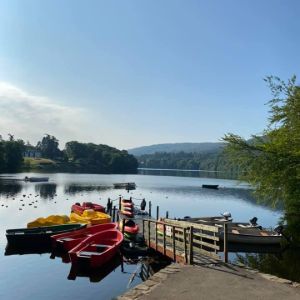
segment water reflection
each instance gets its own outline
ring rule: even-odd
[[[53,198],[56,194],[57,185],[54,183],[48,183],[46,184],[36,184],[35,187],[35,192],[40,195],[40,197],[44,199]]]
[[[77,277],[88,277],[90,282],[99,282],[107,276],[112,272],[114,271],[123,263],[121,255],[117,255],[113,258],[107,263],[101,266],[101,268],[93,269],[83,265],[76,265],[72,264],[71,267],[70,272],[67,278],[70,280],[76,280]]]
[[[6,181],[0,180],[0,196],[13,197],[20,193],[22,189],[22,184],[17,182],[17,181],[12,180],[10,181]]]
[[[66,185],[64,188],[64,193],[70,195],[75,196],[73,195],[79,194],[83,192],[105,191],[110,189],[113,187],[98,185],[100,186],[90,185],[77,185],[71,184],[73,185]]]

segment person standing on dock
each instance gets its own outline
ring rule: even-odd
[[[144,211],[146,207],[146,203],[145,199],[142,199],[140,207],[142,208],[140,209]]]

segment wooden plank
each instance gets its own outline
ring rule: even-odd
[[[186,241],[186,230],[184,227],[183,231],[184,245],[184,252],[185,262],[187,265],[187,250],[186,246],[187,248]]]
[[[209,243],[198,240],[197,241],[194,237],[193,241],[193,245],[194,244],[202,246],[206,246],[205,247],[217,250],[220,250],[220,247],[217,245],[212,244],[214,243]]]
[[[190,227],[189,243],[189,264],[193,264],[193,226]]]
[[[204,233],[200,233],[194,232],[194,237],[204,238],[214,241],[218,241],[221,239],[218,236],[205,234]]]
[[[156,244],[155,249],[157,251],[158,235],[157,237],[158,234],[157,233],[157,221],[155,224],[155,246]]]
[[[164,223],[163,226],[163,253],[165,256],[166,252],[166,233],[165,235],[166,231],[166,228],[164,227],[166,227]]]
[[[219,231],[219,227],[218,226],[202,224],[194,223],[186,221],[182,221],[167,219],[162,220],[167,224],[171,224],[179,226],[184,228],[188,228],[192,226],[193,226],[194,229],[200,229],[208,231],[217,232]]]
[[[226,223],[225,222],[223,226],[224,230],[223,228],[224,234],[224,262],[227,263],[228,261],[228,224]]]
[[[150,231],[150,222],[146,222],[148,223],[148,242],[150,246],[150,236],[151,238]]]
[[[172,234],[173,250],[174,260],[176,263],[176,247],[175,232],[175,226],[172,226]]]

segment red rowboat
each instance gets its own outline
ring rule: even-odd
[[[80,203],[76,203],[71,207],[71,211],[81,215],[82,214],[84,210],[91,209],[92,209],[99,212],[105,212],[105,208],[101,205],[90,202],[83,202],[82,205]]]
[[[88,227],[71,232],[67,232],[60,234],[58,234],[51,236],[52,243],[52,247],[54,248],[58,247],[66,251],[69,251],[76,246],[86,238],[96,233],[101,232],[107,230],[117,229],[117,223],[104,223],[106,224],[101,224]]]
[[[117,252],[123,240],[123,236],[121,232],[117,230],[107,230],[95,234],[85,239],[73,249],[69,251],[69,255],[71,260],[74,264],[82,262],[87,263],[89,267],[94,268],[99,267],[110,260]]]

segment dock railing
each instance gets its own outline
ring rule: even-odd
[[[226,236],[226,225],[225,228],[213,225],[200,224],[183,221],[168,219],[157,220],[151,219],[143,219],[143,235],[148,247],[153,249],[171,258],[177,262],[182,262],[186,264],[193,264],[194,258],[200,255],[210,256],[208,257],[219,260],[220,258],[217,251],[220,251],[220,236],[222,229],[224,233],[224,237]],[[224,253],[224,259],[227,263],[227,254]],[[224,246],[224,252],[228,248]],[[224,242],[227,243],[226,239],[224,238]]]

